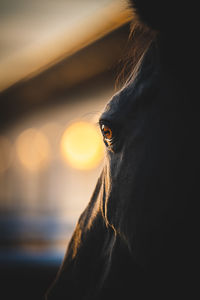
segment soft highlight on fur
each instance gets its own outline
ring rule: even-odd
[[[140,23],[137,18],[132,21],[132,22],[130,26],[129,42],[129,46],[127,52],[122,60],[123,67],[118,76],[116,80],[116,89],[123,88],[130,83],[129,82],[133,81],[135,77],[136,77],[146,52],[147,52],[150,46],[155,39],[158,33],[150,28],[149,28],[143,24]]]

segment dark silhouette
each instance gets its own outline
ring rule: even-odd
[[[68,248],[65,258],[54,283],[47,293],[46,299],[51,300],[71,299],[75,300],[118,299],[177,299],[198,297],[199,224],[199,216],[198,205],[200,193],[199,183],[200,157],[199,134],[200,130],[198,98],[198,77],[194,71],[198,69],[198,32],[196,12],[198,10],[196,2],[184,3],[180,1],[137,0],[131,2],[138,16],[136,29],[151,37],[140,51],[135,67],[124,88],[113,97],[106,107],[99,121],[107,151],[104,166],[92,197],[87,207],[80,217]]]

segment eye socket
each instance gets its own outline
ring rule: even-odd
[[[104,143],[109,150],[113,152],[114,152],[118,151],[119,147],[119,127],[112,123],[105,120],[100,119],[99,124],[103,138]]]
[[[101,125],[101,129],[105,139],[107,140],[111,140],[113,136],[113,134],[111,128],[110,128],[107,126],[103,124]]]

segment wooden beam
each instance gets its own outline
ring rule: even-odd
[[[57,36],[52,35],[52,39],[43,43],[35,45],[25,49],[6,59],[0,62],[0,91],[4,90],[17,82],[26,78],[30,78],[35,76],[41,72],[56,64],[65,58],[70,56],[85,47],[112,31],[133,19],[132,12],[127,7],[124,0],[112,0],[108,2],[107,6],[103,6],[97,11],[86,19],[83,20],[75,26],[67,28]]]

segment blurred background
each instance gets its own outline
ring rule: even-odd
[[[79,216],[89,201],[102,167],[104,148],[97,123],[100,115],[107,102],[116,91],[116,80],[123,65],[123,60],[127,52],[130,27],[131,13],[125,0],[0,0],[0,276],[2,299],[43,299],[45,291],[54,278],[64,256],[69,240]]]

